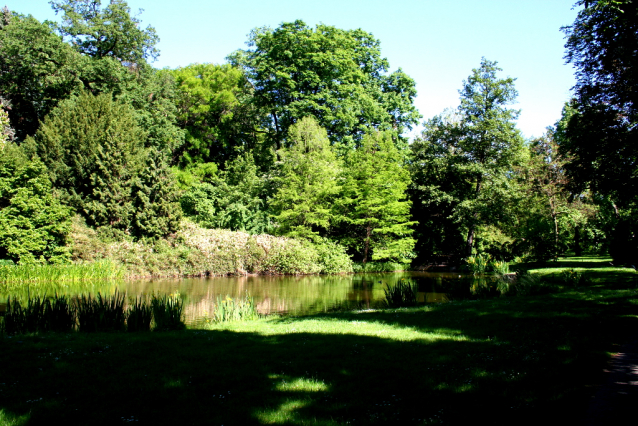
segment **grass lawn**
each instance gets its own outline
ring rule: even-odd
[[[0,424],[174,424],[248,425],[445,424],[485,423],[490,424],[583,423],[589,398],[604,379],[603,370],[611,354],[638,331],[638,290],[632,269],[613,268],[598,258],[581,262],[592,279],[585,285],[553,294],[529,297],[504,297],[488,300],[464,301],[407,309],[337,313],[305,317],[279,317],[215,326],[210,329],[132,334],[51,334],[0,337]],[[574,259],[552,266],[576,268]]]

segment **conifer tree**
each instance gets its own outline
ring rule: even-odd
[[[25,264],[43,261],[62,261],[68,258],[68,251],[65,247],[66,237],[70,229],[70,209],[60,203],[54,194],[44,165],[37,159],[30,160],[14,142],[6,142],[0,145],[0,259],[8,259]]]
[[[132,207],[134,212],[131,222],[131,231],[133,235],[140,237],[162,237],[177,230],[181,216],[181,211],[178,201],[174,177],[161,153],[154,149],[149,149],[144,165],[133,181],[132,190]]]
[[[341,243],[347,247],[359,253],[364,264],[369,260],[394,260],[406,263],[411,259],[415,241],[412,237],[414,223],[409,220],[411,203],[406,197],[406,191],[410,181],[409,173],[402,163],[403,157],[394,144],[391,132],[373,132],[365,135],[359,148],[351,153],[346,160],[346,164],[343,170],[343,187],[342,196],[338,201],[342,222],[348,226]]]
[[[35,136],[27,141],[27,149],[36,152],[47,167],[54,185],[65,192],[65,201],[82,214],[90,225],[97,226],[107,225],[127,230],[132,211],[131,198],[132,181],[139,168],[145,134],[137,125],[132,109],[126,105],[113,101],[111,94],[92,95],[84,92],[77,96],[64,101],[47,116]]]
[[[326,234],[334,222],[333,203],[340,189],[337,183],[337,178],[340,171],[340,163],[330,145],[327,133],[313,117],[305,117],[289,128],[287,146],[278,151],[281,161],[280,173],[277,179],[279,187],[271,202],[278,228],[278,233],[288,236],[294,236],[312,239]]]

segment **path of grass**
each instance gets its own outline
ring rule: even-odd
[[[484,423],[493,424],[531,424],[541,421],[583,423],[589,399],[604,379],[603,369],[612,354],[638,327],[638,290],[631,280],[619,283],[596,283],[567,292],[542,296],[458,302],[411,309],[342,313],[295,318],[277,318],[218,326],[211,329],[169,333],[18,336],[0,338],[0,424],[115,424],[132,422],[147,424],[215,424],[232,425],[271,424],[299,425]]]

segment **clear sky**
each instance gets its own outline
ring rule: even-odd
[[[401,68],[416,81],[418,93],[416,105],[425,120],[440,113],[445,109],[458,106],[461,84],[480,63],[482,57],[498,62],[503,71],[500,76],[517,78],[518,102],[514,107],[522,111],[517,125],[525,137],[540,136],[548,125],[552,125],[559,119],[563,104],[569,99],[574,80],[573,67],[564,63],[564,36],[559,27],[572,24],[578,11],[571,9],[576,0],[256,0],[129,0],[133,14],[144,8],[140,16],[143,26],[152,25],[160,37],[160,56],[153,66],[175,68],[197,62],[222,63],[233,50],[246,48],[247,35],[253,28],[265,26],[276,27],[281,23],[301,19],[311,26],[321,23],[344,29],[360,28],[373,34],[381,43],[382,55],[390,61],[391,71]],[[46,0],[4,0],[9,9],[43,20],[59,20]]]

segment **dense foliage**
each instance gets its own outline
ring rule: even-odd
[[[59,0],[50,2],[61,22],[44,22],[4,8],[0,15],[0,261],[36,262],[65,260],[72,251],[74,260],[92,260],[110,256],[130,265],[149,248],[169,265],[177,261],[176,273],[307,273],[352,271],[352,260],[364,271],[382,264],[402,269],[410,262],[453,262],[490,257],[496,261],[524,257],[545,261],[566,252],[611,251],[617,260],[631,262],[637,255],[635,162],[636,114],[635,104],[636,6],[629,0],[578,1],[583,7],[573,25],[567,28],[567,60],[578,68],[574,98],[564,109],[562,118],[541,137],[524,141],[516,127],[514,77],[500,78],[497,63],[484,59],[462,84],[459,107],[426,120],[422,134],[409,145],[405,135],[421,119],[414,105],[416,83],[400,69],[392,72],[381,52],[381,43],[365,30],[345,30],[322,24],[312,27],[299,20],[252,30],[247,49],[231,53],[226,64],[195,64],[159,71],[149,64],[158,57],[156,29],[143,25],[124,0]],[[130,259],[120,259],[115,252],[101,250],[106,241],[134,249]],[[87,231],[67,244],[71,217]],[[235,246],[227,242],[238,238],[245,242]]]

